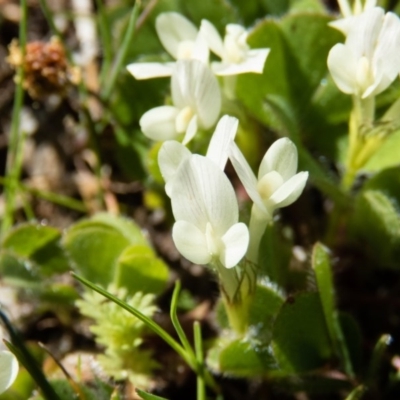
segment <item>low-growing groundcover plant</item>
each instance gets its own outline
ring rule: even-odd
[[[23,0],[14,8],[5,4],[1,25],[0,51],[8,54],[0,84],[5,87],[0,118],[7,153],[3,152],[0,267],[0,319],[6,333],[0,349],[0,399],[146,399],[400,399],[400,22],[398,1],[248,0],[73,1],[59,8],[45,0],[33,4]]]

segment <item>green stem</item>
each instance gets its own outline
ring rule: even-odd
[[[194,336],[195,350],[197,362],[200,367],[204,370],[204,359],[202,341],[201,328],[199,322],[195,321],[193,326],[194,328]],[[203,374],[197,374],[197,400],[206,400],[205,382],[204,381]]]
[[[20,182],[18,184],[18,189],[25,192],[53,203],[79,212],[86,213],[87,209],[85,205],[80,201],[67,196],[62,195],[55,193],[41,190],[30,187]],[[0,184],[7,185],[7,178],[0,177]]]
[[[362,166],[357,163],[360,152],[362,152],[365,141],[365,133],[369,131],[373,126],[375,110],[375,97],[371,96],[365,99],[355,95],[353,97],[353,108],[350,116],[349,125],[349,146],[346,163],[346,170],[342,180],[342,186],[345,191],[349,191],[351,188],[357,173]]]
[[[20,119],[24,96],[23,82],[24,80],[24,68],[21,64],[17,69],[17,81],[13,107],[11,127],[9,147],[7,155],[6,168],[7,184],[5,188],[5,211],[1,231],[3,235],[13,224],[14,220],[14,209],[18,183],[20,176],[21,165],[17,164],[22,161],[22,156],[24,141],[24,137],[20,133]],[[22,59],[25,58],[27,34],[27,0],[21,0],[21,15],[19,33],[19,43],[22,54]]]
[[[246,257],[252,264],[258,265],[259,248],[262,237],[264,235],[268,222],[272,220],[272,216],[267,216],[257,205],[253,204],[251,211],[251,215],[249,225],[249,229],[250,239],[249,246],[247,252]]]
[[[183,330],[181,325],[177,316],[177,305],[179,297],[180,290],[181,284],[180,286],[180,281],[176,281],[174,290],[171,302],[170,311],[170,317],[174,327],[183,346],[188,354],[194,359],[195,361],[196,357],[184,331]]]

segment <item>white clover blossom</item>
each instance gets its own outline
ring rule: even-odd
[[[184,60],[176,62],[171,80],[172,106],[162,106],[154,108],[146,112],[141,118],[139,122],[142,130],[145,135],[151,139],[159,141],[171,140],[177,138],[180,134],[184,134],[183,144],[187,144],[194,136],[199,128],[204,129],[209,129],[215,124],[219,116],[221,107],[221,95],[219,86],[217,80],[209,68],[201,62],[196,60]]]
[[[209,144],[206,157],[211,160],[223,171],[226,165],[228,157],[228,149],[230,142],[234,140],[237,131],[238,123],[238,119],[227,115],[224,115],[219,121],[214,132]],[[176,141],[171,140],[169,141],[165,141],[161,147],[158,154],[158,163],[165,182],[165,191],[169,197],[171,194],[173,180],[176,175],[179,168],[185,160],[192,156],[192,153],[183,145]]]
[[[16,358],[10,351],[6,350],[0,350],[0,394],[6,391],[12,384],[16,378],[18,373],[19,367],[18,362]],[[0,343],[2,340],[2,333],[0,327]]]
[[[273,143],[264,156],[261,162],[258,173],[258,179],[254,174],[242,153],[234,142],[231,143],[229,157],[236,171],[248,194],[254,203],[267,218],[271,217],[275,209],[285,207],[296,201],[301,194],[308,178],[308,172],[301,172],[297,173],[298,156],[296,147],[290,139],[286,138],[281,138]]]
[[[166,50],[175,60],[192,59],[196,59],[208,65],[209,53],[208,46],[193,23],[179,13],[173,12],[166,12],[159,15],[156,19],[155,25],[158,36],[163,46]],[[175,62],[168,62],[164,63],[156,62],[131,63],[127,67],[128,71],[138,80],[160,77],[167,77],[172,75]]]
[[[336,84],[341,91],[347,94],[352,94],[364,99],[370,96],[375,96],[388,88],[400,72],[400,20],[393,12],[385,13],[381,7],[374,7],[368,9],[361,14],[352,18],[352,23],[347,32],[345,44],[336,44],[330,51],[328,57],[328,67]]]
[[[248,31],[243,27],[236,24],[228,24],[226,27],[226,33],[223,40],[214,26],[207,20],[202,20],[200,30],[200,35],[202,35],[207,43],[211,51],[221,58],[221,62],[212,62],[212,68],[216,75],[223,76],[235,75],[252,72],[262,74],[266,59],[270,51],[268,48],[255,49],[251,49],[247,43]]]
[[[201,265],[218,263],[229,269],[235,267],[246,253],[249,241],[249,235],[247,225],[238,222],[238,205],[234,190],[229,180],[222,170],[209,158],[198,155],[193,155],[182,163],[174,180],[171,195],[172,210],[176,221],[174,225],[172,234],[174,242],[179,252],[190,261]]]
[[[253,203],[249,226],[250,236],[250,240],[248,250],[246,254],[247,259],[256,264],[258,263],[258,255],[260,242],[267,225],[272,219],[273,213],[277,208],[281,208],[289,205],[296,201],[301,194],[308,178],[308,172],[302,172],[296,173],[297,170],[298,158],[296,146],[287,138],[281,138],[273,143],[266,153],[261,162],[258,173],[258,179],[254,174],[242,153],[234,142],[231,143],[229,157],[240,179]]]

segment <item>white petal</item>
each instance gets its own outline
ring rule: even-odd
[[[228,148],[231,142],[233,142],[236,135],[237,130],[238,126],[238,119],[227,115],[224,115],[219,121],[212,137],[209,144],[206,156],[208,158],[215,162],[221,170],[224,170],[225,168],[228,157]]]
[[[207,264],[211,261],[211,255],[208,251],[206,238],[203,232],[197,227],[190,222],[182,221],[178,221],[173,225],[172,236],[176,247],[181,254],[191,262],[202,265]]]
[[[347,35],[350,30],[354,25],[355,17],[349,16],[351,17],[348,17],[329,22],[328,25],[338,30],[344,34],[345,35]]]
[[[348,17],[352,15],[352,11],[350,6],[348,0],[338,0],[338,2],[341,13],[344,17]]]
[[[375,50],[372,61],[374,71],[376,75],[382,74],[384,77],[379,84],[379,92],[374,93],[376,94],[380,93],[388,87],[398,75],[400,68],[400,19],[394,14],[389,12],[385,16],[383,25],[378,39],[378,43]]]
[[[198,119],[197,115],[194,115],[189,122],[188,126],[187,127],[185,135],[182,142],[185,145],[187,145],[193,138],[196,134],[198,130],[198,122],[197,124]]]
[[[291,178],[287,181],[270,197],[269,202],[274,208],[280,208],[285,207],[291,204],[297,200],[301,194],[306,184],[308,177],[308,172],[300,172]]]
[[[127,70],[133,75],[135,79],[140,80],[155,78],[160,77],[167,77],[172,75],[173,67],[175,63],[147,63],[133,63],[126,66]]]
[[[211,128],[217,121],[220,114],[221,106],[221,94],[219,85],[216,78],[210,69],[200,62],[196,62],[194,65],[192,61],[192,81],[194,85],[191,91],[192,100],[196,105],[196,112],[198,119],[199,126],[205,129]]]
[[[282,177],[286,181],[295,174],[297,170],[298,160],[297,148],[291,140],[287,138],[282,138],[275,141],[270,147],[264,156],[260,164],[258,176],[258,179],[260,179],[269,172],[274,171],[278,172]]]
[[[165,141],[161,147],[158,154],[158,162],[160,170],[166,184],[165,189],[169,197],[172,189],[171,186],[172,182],[171,181],[175,176],[177,172],[179,167],[183,162],[185,160],[191,156],[191,152],[183,145],[176,141]]]
[[[216,62],[212,63],[212,68],[216,75],[220,76],[224,76],[237,75],[245,73],[256,73],[261,74],[263,70],[266,59],[271,49],[253,49],[248,51],[245,60],[237,64],[233,64],[219,63]]]
[[[224,47],[222,39],[220,35],[214,25],[207,20],[203,19],[201,22],[200,30],[200,34],[205,40],[210,50],[220,57],[222,58],[224,51]]]
[[[191,58],[203,62],[204,64],[208,64],[209,60],[209,48],[205,39],[199,34],[198,34],[194,43],[193,51],[192,56]]]
[[[172,97],[174,105],[181,109],[189,107],[197,114],[199,127],[207,129],[214,125],[219,116],[221,105],[221,95],[218,81],[209,68],[203,63],[197,60],[179,60],[176,64],[171,80],[171,85]]]
[[[225,246],[225,250],[223,254],[220,255],[220,260],[223,265],[227,268],[231,268],[237,265],[246,253],[249,243],[249,232],[247,226],[243,223],[238,223],[234,225],[223,235],[222,240]]]
[[[179,113],[179,109],[171,106],[161,106],[152,109],[146,112],[141,118],[139,122],[141,129],[146,136],[153,140],[159,141],[163,141],[175,138],[178,134],[176,130],[175,120]]]
[[[333,79],[335,83],[341,91],[347,94],[356,94],[358,89],[357,87],[356,78],[358,60],[352,50],[343,44],[338,43],[330,51],[328,55],[328,67]]]
[[[18,367],[18,362],[15,356],[11,352],[7,351],[0,351],[0,393],[2,393],[8,389],[12,384],[16,378],[18,373],[19,365]]]
[[[350,48],[355,55],[357,59],[365,55],[368,59],[372,59],[374,48],[377,42],[378,36],[383,23],[384,11],[381,7],[375,7],[370,9],[355,17],[353,26],[348,33],[346,40],[346,46]]]
[[[234,190],[229,180],[223,172],[212,161],[205,157],[197,155],[193,155],[189,159],[185,161],[180,168],[174,181],[173,189],[171,195],[172,210],[176,221],[183,220],[192,223],[198,227],[201,231],[205,232],[207,223],[211,224],[217,236],[221,236],[234,224],[238,222],[238,205]]]
[[[257,189],[257,180],[247,161],[240,150],[234,142],[232,141],[228,151],[229,157],[234,168],[242,183],[245,188],[247,193],[254,203],[262,210],[266,213],[268,212],[263,203],[263,201]]]
[[[159,38],[162,44],[169,54],[176,59],[178,58],[178,49],[181,42],[190,40],[195,41],[198,31],[194,24],[180,14],[175,12],[167,12],[159,15],[156,20],[156,30]]]

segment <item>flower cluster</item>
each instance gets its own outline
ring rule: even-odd
[[[217,122],[221,109],[221,92],[216,76],[233,76],[245,73],[262,73],[270,49],[251,49],[247,43],[248,32],[240,25],[230,24],[226,27],[226,34],[223,40],[215,28],[208,20],[203,20],[199,30],[183,16],[174,12],[159,14],[156,20],[156,30],[162,44],[166,50],[177,62],[159,63],[134,63],[127,66],[128,71],[137,79],[146,79],[160,77],[171,76],[171,91],[172,105],[167,105],[154,108],[145,113],[140,120],[140,125],[144,134],[152,140],[161,141],[174,139],[181,137],[184,144],[188,144],[199,129],[204,130],[210,129]],[[210,51],[222,60],[210,64],[209,59]],[[232,87],[228,88],[229,93],[233,92]]]
[[[222,38],[214,26],[207,20],[203,20],[199,29],[181,15],[174,13],[160,14],[156,21],[156,29],[161,42],[170,55],[178,61],[170,63],[132,63],[126,68],[138,79],[171,75],[171,104],[150,109],[140,119],[141,128],[146,137],[163,142],[158,154],[158,163],[165,182],[165,190],[171,201],[175,223],[172,230],[173,240],[179,252],[192,263],[210,266],[219,276],[221,289],[231,324],[239,332],[244,332],[246,308],[257,280],[258,247],[268,222],[272,221],[273,212],[294,202],[305,188],[308,172],[297,173],[297,148],[288,138],[282,138],[275,142],[265,155],[260,167],[258,180],[254,175],[244,156],[234,141],[239,123],[238,119],[225,114],[220,119],[210,140],[206,155],[193,154],[186,146],[194,137],[198,130],[208,130],[216,124],[221,112],[221,90],[216,76],[227,77],[249,72],[262,73],[269,49],[250,49],[247,43],[247,31],[239,25],[231,24],[226,27],[226,36]],[[239,220],[239,208],[234,189],[224,170],[229,157],[243,185],[254,204],[249,226]],[[219,57],[220,61],[209,63],[209,52]],[[240,315],[233,316],[231,304],[235,310],[241,309]],[[251,263],[241,261],[246,257]]]
[[[222,61],[212,63],[212,68],[216,75],[224,76],[241,74],[251,72],[261,74],[270,49],[251,49],[247,43],[248,32],[241,26],[236,24],[227,24],[225,36],[223,40],[214,26],[207,20],[202,20],[199,30],[188,20],[180,14],[173,12],[159,14],[156,20],[156,29],[159,39],[166,50],[176,61],[192,59],[208,64],[210,51],[219,57]],[[145,79],[169,76],[173,74],[174,61],[167,63],[131,63],[126,67],[136,79]]]
[[[366,98],[370,96],[375,96],[388,88],[400,72],[400,19],[392,12],[385,13],[381,7],[372,7],[366,4],[365,9],[362,13],[335,22],[332,26],[342,31],[346,36],[345,44],[336,44],[331,50],[328,57],[328,66],[334,80],[339,89],[345,93]]]

